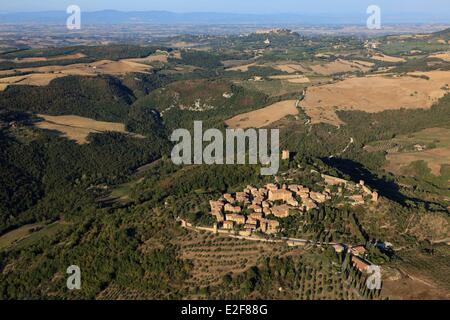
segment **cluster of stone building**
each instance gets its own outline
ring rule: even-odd
[[[221,228],[227,230],[233,230],[239,225],[243,231],[249,234],[258,231],[268,234],[273,234],[277,232],[279,227],[279,221],[268,219],[265,217],[272,214],[272,205],[268,200],[268,191],[265,187],[259,189],[249,186],[242,192],[238,192],[234,194],[225,194],[217,201],[210,201],[211,209],[211,214],[215,216],[218,223]],[[248,215],[243,214],[243,208],[248,208]]]
[[[247,186],[243,192],[238,192],[234,194],[225,194],[217,201],[210,201],[211,209],[211,214],[215,216],[217,221],[221,228],[231,230],[238,226],[242,226],[244,231],[252,232],[259,231],[269,234],[277,233],[279,226],[279,221],[269,219],[266,217],[272,215],[279,218],[284,218],[289,216],[289,210],[294,209],[302,211],[306,211],[316,208],[318,203],[322,203],[332,198],[330,192],[325,191],[324,193],[314,192],[303,186],[299,185],[284,185],[280,188],[277,184],[267,184],[264,188],[258,188],[251,186]],[[243,209],[247,209],[247,215],[243,214]],[[301,199],[300,203],[297,199]]]
[[[351,205],[364,204],[365,200],[364,196],[370,195],[373,202],[378,200],[378,194],[371,191],[361,180],[360,184],[355,184],[343,179],[336,178],[331,176],[323,175],[322,176],[327,186],[322,192],[315,192],[306,187],[296,184],[286,185],[268,184],[261,188],[257,188],[253,186],[249,185],[241,192],[224,194],[218,201],[210,201],[211,213],[216,219],[218,228],[228,230],[233,230],[238,229],[248,234],[259,231],[268,234],[273,234],[278,232],[279,226],[279,222],[267,217],[272,216],[279,218],[285,218],[289,216],[289,212],[293,209],[298,211],[305,212],[317,208],[319,204],[323,203],[331,199],[332,192],[329,187],[335,185],[339,186],[339,192],[343,193],[343,188],[350,189],[351,191],[364,193],[348,196]]]
[[[359,184],[343,179],[337,178],[332,176],[324,175],[322,173],[322,177],[328,186],[338,186],[338,194],[343,194],[344,188],[356,194],[346,197],[350,202],[350,204],[354,206],[359,205],[365,204],[365,196],[369,196],[372,202],[378,202],[379,198],[378,192],[372,190],[366,186],[365,181],[361,180]]]

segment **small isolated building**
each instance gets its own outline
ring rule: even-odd
[[[282,160],[289,160],[290,158],[290,151],[288,150],[283,150],[282,153]]]
[[[363,245],[357,245],[359,246],[355,246],[351,247],[350,252],[355,256],[360,256],[364,255],[367,251]]]
[[[333,246],[333,247],[336,253],[342,253],[345,249],[346,248],[342,245],[340,244],[336,244],[334,245]]]
[[[356,256],[352,256],[351,259],[352,266],[358,269],[358,270],[362,272],[366,272],[367,270],[370,266],[371,265],[362,259]]]

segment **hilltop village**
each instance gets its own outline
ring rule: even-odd
[[[377,192],[370,189],[362,180],[357,184],[353,182],[327,175],[321,175],[324,181],[325,187],[322,192],[313,191],[303,185],[295,184],[282,184],[270,183],[260,188],[249,185],[241,192],[223,194],[217,201],[210,201],[211,213],[217,221],[211,231],[222,233],[233,233],[245,237],[254,237],[259,235],[274,235],[280,231],[280,224],[279,220],[287,217],[291,214],[300,214],[316,208],[322,203],[332,200],[333,195],[346,199],[342,204],[347,203],[353,206],[362,205],[369,202],[378,202],[379,196]],[[336,243],[330,243],[337,253],[349,252],[351,265],[362,272],[366,272],[372,264],[365,257],[367,251],[363,245],[348,245]],[[300,239],[285,238],[289,245],[299,245],[294,241]],[[211,228],[198,228],[208,230]]]
[[[333,196],[343,196],[346,202],[353,206],[362,205],[368,202],[377,202],[379,197],[377,192],[370,190],[363,181],[358,184],[342,179],[326,175],[322,175],[326,186],[322,192],[313,191],[303,185],[293,184],[277,184],[271,183],[259,188],[249,185],[241,192],[223,194],[217,201],[210,201],[211,213],[217,221],[216,228],[226,230],[236,230],[242,235],[250,235],[256,232],[260,232],[264,234],[276,234],[279,230],[280,222],[274,218],[287,218],[293,211],[302,213],[317,208],[320,204],[331,200]]]

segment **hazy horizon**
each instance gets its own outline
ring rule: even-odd
[[[424,2],[420,0],[376,0],[341,0],[338,5],[335,0],[324,0],[314,3],[307,0],[248,0],[244,1],[238,0],[229,0],[225,2],[202,0],[192,0],[187,2],[183,0],[167,0],[163,2],[158,1],[130,0],[126,2],[113,0],[98,0],[94,2],[89,0],[68,1],[64,0],[43,0],[38,3],[33,0],[21,0],[20,3],[0,0],[0,12],[6,13],[52,11],[64,11],[70,5],[78,5],[85,11],[117,10],[122,11],[168,11],[178,13],[205,12],[251,14],[278,14],[283,13],[316,15],[321,14],[341,15],[346,14],[352,15],[362,13],[370,5],[378,5],[387,15],[410,14],[434,15],[438,17],[450,17],[450,2],[446,0],[431,0]]]

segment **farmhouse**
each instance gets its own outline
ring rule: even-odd
[[[366,262],[362,259],[356,256],[352,256],[351,259],[352,266],[358,269],[359,271],[364,272],[370,267],[370,264]]]
[[[360,256],[366,253],[366,250],[364,246],[363,245],[359,245],[357,246],[353,246],[350,250],[351,253],[356,256]]]

